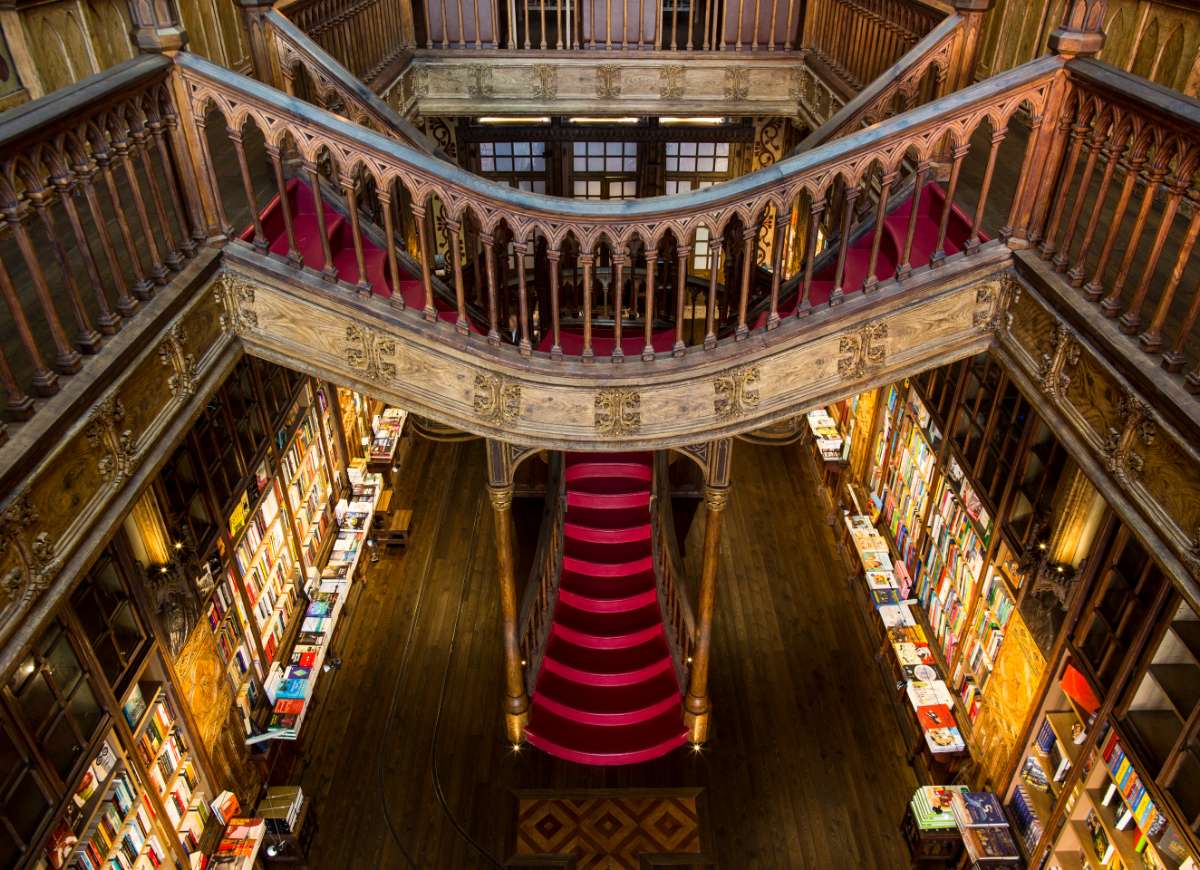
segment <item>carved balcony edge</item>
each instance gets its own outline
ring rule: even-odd
[[[1200,485],[1200,457],[1195,440],[1167,419],[1146,393],[1112,361],[1090,327],[1078,328],[1027,282],[1019,278],[1020,288],[1013,295],[1002,327],[997,333],[997,353],[1073,457],[1115,510],[1150,547],[1193,607],[1200,606]]]

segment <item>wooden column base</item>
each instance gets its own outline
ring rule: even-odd
[[[505,712],[506,731],[508,739],[514,746],[522,743],[524,739],[524,731],[528,723],[529,714],[527,708],[519,712]],[[524,699],[510,699],[507,706],[512,706],[514,701],[524,703]]]
[[[698,698],[689,694],[685,700],[684,711],[684,723],[688,731],[688,740],[694,745],[699,745],[706,742],[711,711],[707,698]]]

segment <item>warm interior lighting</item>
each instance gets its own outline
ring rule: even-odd
[[[512,749],[514,753],[519,753],[521,748],[520,744],[516,743],[512,744]]]
[[[692,743],[692,751],[695,753],[700,753],[702,748],[700,743]]]
[[[605,117],[583,116],[577,116],[568,118],[568,122],[572,124],[604,124],[627,125],[636,125],[640,120],[636,117]]]
[[[482,116],[477,119],[480,124],[493,125],[528,124],[549,124],[552,119],[548,116]]]
[[[660,117],[659,120],[660,125],[669,126],[683,126],[687,125],[704,126],[718,126],[726,123],[726,118],[719,116],[698,116],[694,117]]]

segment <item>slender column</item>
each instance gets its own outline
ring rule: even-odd
[[[622,246],[613,256],[614,276],[612,291],[612,297],[614,301],[614,345],[611,355],[612,362],[621,362],[624,356],[622,343],[623,337],[623,293],[624,271],[627,257]],[[636,289],[633,294],[636,299]]]
[[[489,322],[489,329],[487,339],[490,345],[497,346],[501,343],[498,322],[497,294],[494,249],[494,235],[490,232],[480,233],[480,240],[484,248]]]
[[[499,574],[505,669],[505,692],[504,712],[508,739],[514,744],[520,744],[528,719],[529,702],[526,692],[519,650],[517,621],[518,617],[514,554],[512,545],[513,525],[511,509],[513,496],[513,486],[511,482],[501,485],[489,483],[488,490],[496,523],[496,546]]]
[[[527,243],[523,240],[514,243],[513,247],[516,261],[516,270],[518,282],[519,351],[524,356],[531,356],[532,350],[529,328],[529,315],[525,260],[528,249]]]
[[[461,250],[461,223],[456,220],[448,222],[450,238],[450,256],[452,262],[455,286],[457,317],[455,325],[456,331],[462,334],[469,334],[469,323],[466,309],[464,281],[462,273]]]
[[[580,253],[579,262],[583,270],[583,285],[582,296],[583,318],[583,344],[581,356],[585,362],[590,361],[594,358],[594,351],[592,347],[592,288],[594,253]]]
[[[696,634],[684,715],[690,741],[694,744],[701,744],[706,740],[710,713],[710,704],[707,692],[707,681],[711,654],[712,626],[715,604],[717,567],[721,517],[728,500],[729,486],[725,485],[706,485],[705,492],[706,511],[702,569],[700,579]]]
[[[715,348],[717,341],[715,330],[716,295],[718,268],[720,264],[723,244],[722,236],[714,235],[709,242],[709,284],[706,302],[706,329],[703,345],[706,350]]]
[[[646,285],[645,304],[643,309],[644,323],[644,345],[641,358],[645,361],[652,361],[655,357],[655,350],[653,346],[653,327],[655,283],[655,273],[657,254],[657,246],[646,248]]]
[[[434,321],[438,318],[434,303],[432,279],[432,258],[428,219],[428,213],[423,203],[419,206],[415,204],[412,207],[412,213],[417,223],[419,244],[421,260],[421,271],[424,294],[424,302],[423,315],[425,320]]]
[[[550,296],[552,316],[552,347],[550,352],[551,358],[557,360],[562,358],[562,348],[560,338],[560,266],[561,250],[556,246],[547,249],[548,268],[550,281]]]
[[[755,251],[758,235],[758,225],[744,229],[743,240],[743,257],[738,308],[738,321],[734,340],[740,341],[748,337],[747,313],[749,294],[752,274],[755,264]]]
[[[685,354],[685,344],[683,338],[683,326],[686,297],[686,281],[688,260],[691,250],[691,244],[677,245],[676,253],[677,257],[676,316],[676,334],[673,349],[673,355],[679,357]]]

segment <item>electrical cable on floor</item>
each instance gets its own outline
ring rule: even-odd
[[[443,810],[460,835],[464,839],[488,862],[494,867],[503,868],[505,865],[488,852],[482,845],[475,840],[459,821],[449,806],[440,779],[437,762],[441,719],[447,690],[449,675],[455,649],[459,624],[468,593],[468,583],[473,566],[475,553],[471,547],[462,575],[461,591],[453,624],[435,717],[430,761],[435,794]],[[478,501],[471,534],[467,540],[474,542],[478,540],[479,523],[483,508],[482,496]]]
[[[408,632],[403,647],[393,686],[381,741],[384,748],[390,744],[389,738],[395,715],[400,686],[406,671],[413,641],[424,601],[424,594],[430,573],[435,548],[431,541],[423,568]],[[401,852],[408,866],[415,868],[419,867],[402,842],[392,818],[385,788],[385,772],[384,768],[385,754],[381,752],[378,756],[377,767],[377,784],[383,816],[393,840]],[[444,497],[438,511],[434,534],[439,533],[443,527],[448,511],[450,497]],[[459,469],[458,455],[459,448],[455,447],[453,468]]]

